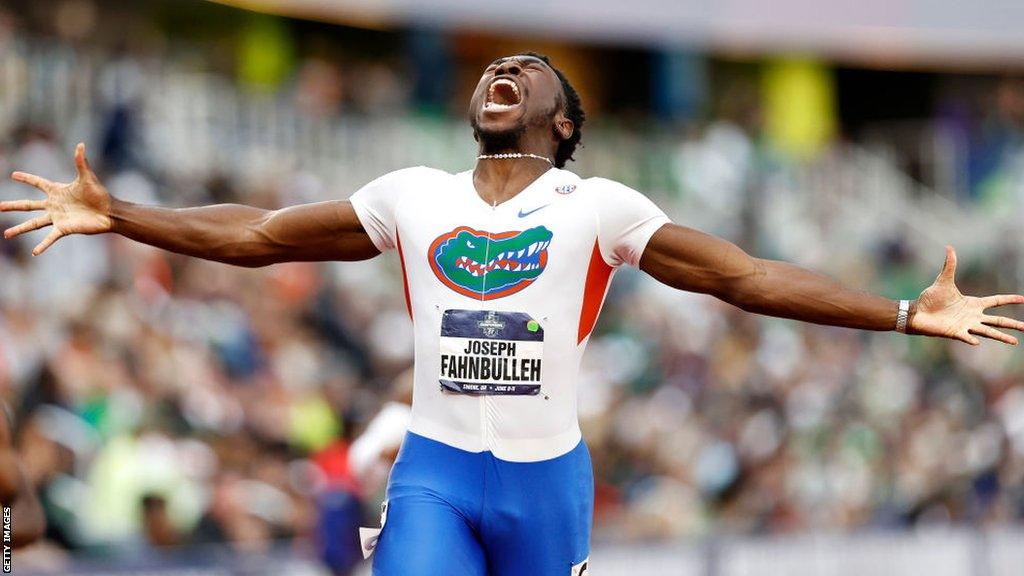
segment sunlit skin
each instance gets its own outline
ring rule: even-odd
[[[49,233],[32,251],[38,256],[59,239],[70,234],[94,234],[111,232],[174,252],[241,266],[254,267],[289,261],[365,260],[379,254],[346,199],[302,205],[272,211],[234,204],[178,209],[136,205],[111,197],[87,162],[83,143],[74,151],[78,177],[71,183],[55,183],[35,175],[15,171],[12,179],[39,188],[45,198],[0,202],[0,211],[36,211],[42,214],[5,231],[7,239],[49,226]],[[784,262],[756,258],[727,241],[683,226],[667,223],[651,237],[640,262],[640,268],[661,282],[678,289],[707,294],[751,312],[821,324],[871,330],[892,330],[896,323],[898,303],[887,298],[844,287],[828,277]],[[469,116],[482,154],[509,152],[528,153],[553,159],[559,143],[573,135],[575,128],[565,114],[563,89],[555,72],[541,60],[524,54],[498,59],[485,69],[469,102]],[[912,303],[908,329],[910,333],[959,340],[976,346],[983,337],[1016,346],[1017,338],[998,329],[1024,330],[1024,321],[985,313],[989,308],[1024,303],[1024,295],[963,296],[955,284],[956,253],[948,246],[944,264],[935,282]],[[485,202],[496,205],[511,199],[552,166],[542,158],[478,159],[472,178],[477,192]],[[515,83],[519,99],[511,106],[487,107],[490,87],[499,79]],[[502,101],[510,101],[507,85],[499,92]]]

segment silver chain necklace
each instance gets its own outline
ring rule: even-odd
[[[477,156],[477,160],[490,159],[509,159],[530,158],[543,160],[553,165],[552,160],[546,157],[541,156],[529,153],[501,153],[499,154],[491,154],[487,155],[483,154]]]

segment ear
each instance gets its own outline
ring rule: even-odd
[[[554,118],[554,131],[556,136],[561,140],[566,140],[570,138],[574,131],[574,123],[565,116],[563,112],[559,111]]]

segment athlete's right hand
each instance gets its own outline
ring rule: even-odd
[[[24,233],[52,225],[53,229],[32,251],[32,255],[39,255],[60,238],[72,234],[97,234],[111,231],[112,225],[110,214],[112,198],[89,166],[85,154],[85,144],[79,143],[76,149],[75,158],[78,175],[72,183],[55,183],[35,175],[16,171],[10,176],[13,180],[34,186],[47,195],[45,200],[20,200],[0,202],[0,212],[42,210],[46,213],[4,231],[4,237],[10,239]]]

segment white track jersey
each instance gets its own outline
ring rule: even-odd
[[[614,269],[623,264],[637,265],[650,236],[669,219],[641,193],[615,182],[599,178],[582,179],[569,171],[552,168],[511,199],[494,207],[483,200],[473,186],[471,170],[454,175],[425,166],[394,171],[369,183],[350,198],[357,215],[378,249],[399,251],[415,338],[414,398],[410,431],[472,453],[489,450],[498,458],[513,461],[537,461],[556,457],[573,449],[581,438],[577,417],[577,385],[582,354],[601,307]]]

